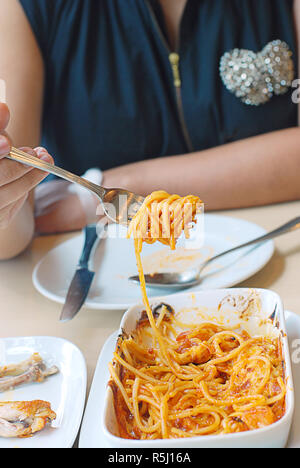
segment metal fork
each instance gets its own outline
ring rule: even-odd
[[[11,148],[10,153],[7,158],[57,176],[73,183],[79,184],[94,194],[98,197],[103,207],[105,213],[113,222],[127,226],[141,206],[144,200],[142,196],[136,194],[122,189],[116,188],[108,189],[95,184],[79,176],[54,165],[48,163],[15,148]]]

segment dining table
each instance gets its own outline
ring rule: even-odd
[[[1,326],[0,337],[51,336],[63,338],[75,344],[81,351],[85,359],[87,367],[87,398],[90,389],[99,354],[105,342],[111,334],[119,328],[121,318],[125,311],[90,310],[83,308],[80,312],[72,321],[65,323],[59,322],[62,306],[42,296],[34,287],[32,280],[32,273],[38,262],[53,248],[79,234],[79,232],[46,236],[36,236],[27,250],[14,259],[0,262],[0,312]],[[236,287],[244,287],[269,289],[279,294],[284,304],[285,309],[300,315],[300,229],[275,239],[275,251],[273,256],[266,266],[256,274]],[[272,230],[300,215],[300,201],[265,206],[225,211],[215,213],[256,223],[268,231]]]

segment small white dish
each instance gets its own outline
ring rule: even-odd
[[[116,227],[113,225],[108,227],[108,238],[101,241],[94,258],[94,269],[96,275],[84,308],[100,310],[125,310],[140,301],[140,287],[128,281],[129,277],[137,274],[136,261],[134,251],[133,241],[126,238],[126,228],[118,227],[119,237],[114,237]],[[33,283],[36,289],[47,298],[60,304],[64,304],[68,289],[76,269],[84,241],[84,235],[79,235],[55,248],[44,257],[35,268],[33,274]],[[199,285],[188,290],[194,292],[202,290],[231,287],[240,283],[260,271],[270,260],[274,252],[274,243],[270,241],[262,245],[242,250],[226,256],[203,272],[203,280]],[[258,237],[267,234],[265,230],[258,225],[242,220],[229,217],[210,214],[206,214],[204,218],[204,247],[200,250],[191,252],[183,263],[188,269],[197,265],[211,256]],[[154,245],[144,245],[142,256],[145,272],[148,272],[147,264],[151,270],[157,265],[157,272],[162,266],[165,271],[182,268],[182,250],[173,252],[158,243]],[[174,294],[174,290],[157,290],[148,288],[148,294],[151,299],[158,296]],[[177,261],[176,255],[181,256],[181,263]]]
[[[107,383],[109,379],[108,363],[112,360],[112,356],[116,346],[116,342],[119,332],[114,333],[108,340],[103,348],[99,358],[84,417],[80,435],[79,448],[114,448],[149,447],[154,448],[167,447],[180,448],[201,447],[205,448],[214,447],[285,447],[292,420],[294,400],[293,382],[288,347],[288,343],[285,331],[284,316],[280,299],[276,294],[269,291],[257,290],[262,294],[263,310],[268,316],[272,314],[277,303],[280,320],[280,329],[284,332],[283,342],[285,359],[287,366],[288,386],[287,409],[285,416],[282,420],[269,427],[241,434],[222,436],[205,436],[201,438],[171,441],[156,441],[152,442],[132,441],[125,440],[115,436],[108,430],[107,423],[110,419],[112,409],[110,392],[107,388]],[[192,301],[195,308],[200,304],[210,304],[210,308],[228,294],[245,294],[247,290],[231,290],[229,291],[216,291],[193,294],[184,294],[165,298],[174,308],[181,308],[182,304],[187,305]],[[286,325],[291,347],[291,353],[296,340],[300,340],[300,317],[287,311],[286,316]],[[296,410],[288,447],[300,447],[300,407],[296,406]],[[132,327],[143,308],[136,306],[124,316],[121,327],[127,326]],[[294,362],[293,367],[297,393],[297,388],[300,384],[300,366]],[[102,415],[102,428],[99,422],[99,415]]]
[[[0,438],[0,448],[72,448],[78,433],[82,418],[86,396],[87,374],[85,360],[80,350],[70,342],[60,338],[52,337],[33,337],[0,338],[0,366],[20,362],[28,358],[37,351],[49,366],[56,365],[59,369],[59,373],[49,377],[42,383],[32,383],[23,385],[11,391],[0,393],[0,401],[26,401],[41,400],[50,402],[53,410],[58,416],[51,426],[46,426],[44,430],[29,438],[22,439],[16,438],[10,439]]]

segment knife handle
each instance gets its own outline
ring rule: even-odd
[[[96,225],[87,225],[85,229],[85,242],[81,257],[79,263],[79,267],[82,268],[87,268],[88,270],[88,266],[92,250],[96,242],[99,238],[97,231]]]

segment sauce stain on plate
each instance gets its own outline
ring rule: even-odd
[[[176,251],[172,251],[168,248],[157,251],[150,255],[143,257],[143,266],[145,273],[149,274],[165,272],[182,272],[197,267],[206,261],[214,255],[214,249],[208,246],[199,250],[188,250],[182,247],[177,249]]]

